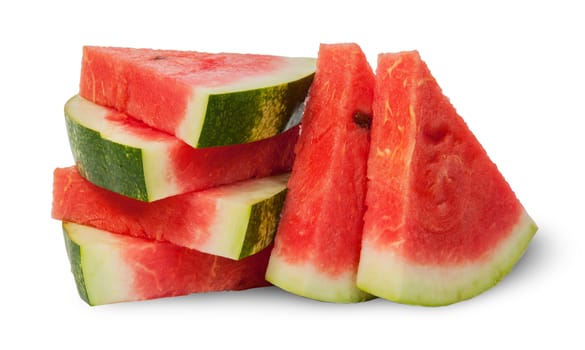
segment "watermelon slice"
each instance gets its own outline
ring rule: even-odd
[[[259,253],[242,260],[237,261],[177,246],[167,242],[162,242],[116,234],[75,223],[63,222],[63,229],[67,251],[79,294],[84,301],[91,305],[97,305],[131,301],[136,301],[214,291],[233,291],[268,286],[264,276],[270,251],[270,247]]]
[[[57,220],[73,222],[94,227],[114,233],[152,239],[168,241],[177,245],[233,259],[240,259],[259,252],[271,244],[275,233],[286,191],[288,173],[265,178],[253,179],[216,187],[211,189],[174,196],[150,203],[139,201],[98,187],[81,177],[75,167],[54,169],[52,217]]]
[[[425,305],[446,305],[473,297],[498,283],[512,268],[527,248],[537,228],[495,165],[446,97],[417,52],[412,51],[393,54],[381,54],[378,59],[376,89],[374,101],[370,152],[368,162],[368,187],[362,247],[357,281],[359,288],[377,296],[402,303]]]
[[[141,120],[150,126],[176,136],[195,148],[246,143],[274,136],[282,131],[295,111],[303,104],[314,75],[315,59],[310,58],[228,53],[211,54],[198,52],[88,46],[83,48],[83,55],[79,95],[98,104],[111,107]]]
[[[259,141],[245,144],[201,149],[194,149],[175,137],[149,127],[143,123],[115,110],[98,105],[76,95],[65,104],[65,115],[69,140],[73,155],[81,175],[96,185],[117,193],[140,200],[149,202],[175,195],[256,177],[261,177],[283,173],[290,171],[294,156],[294,146],[298,138],[299,128],[298,126],[276,136]]]
[[[360,248],[366,186],[366,163],[369,146],[369,122],[375,77],[363,53],[357,44],[322,44],[319,51],[315,79],[310,91],[302,123],[302,130],[296,149],[296,158],[289,183],[289,187],[266,276],[271,283],[292,293],[322,301],[339,302],[355,302],[367,300],[370,296],[356,288],[356,277]]]

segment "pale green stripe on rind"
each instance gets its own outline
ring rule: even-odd
[[[202,245],[196,248],[200,251],[237,260],[256,253],[260,251],[272,242],[279,220],[287,184],[290,174],[286,173],[281,175],[245,181],[221,188],[221,198],[217,200],[214,220],[209,229],[210,238]]]
[[[405,260],[401,257],[387,251],[380,250],[367,240],[363,241],[357,280],[357,284],[359,288],[379,297],[398,302],[408,304],[435,306],[447,305],[474,297],[494,286],[508,274],[524,253],[537,230],[537,226],[527,213],[523,212],[509,236],[500,243],[489,256],[480,261],[463,265],[445,266],[418,265]]]
[[[285,258],[273,253],[270,258],[266,274],[266,280],[278,287],[291,293],[308,298],[326,302],[347,303],[353,303],[360,302],[372,299],[373,296],[357,288],[356,283],[356,277],[354,273],[348,272],[332,276],[317,270],[314,266],[309,263],[301,264],[293,264],[288,262]]]
[[[128,133],[120,124],[106,118],[111,110],[93,103],[77,95],[65,103],[65,116],[70,145],[78,168],[81,174],[92,183],[129,197],[145,201],[151,201],[166,197],[170,193],[176,193],[177,186],[167,172],[169,159],[168,155],[170,144],[162,136],[160,140],[146,139]]]
[[[84,279],[83,268],[81,262],[81,251],[80,246],[69,237],[69,233],[67,230],[67,226],[64,222],[62,226],[67,255],[71,266],[71,271],[74,277],[77,288],[79,295],[85,302],[90,303]]]
[[[133,273],[122,258],[118,249],[121,238],[108,232],[90,227],[64,221],[62,225],[65,236],[66,245],[73,273],[81,298],[91,305],[99,305],[126,301],[135,299],[132,293]]]

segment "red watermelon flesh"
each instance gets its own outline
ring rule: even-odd
[[[52,213],[54,219],[90,226],[118,234],[170,242],[176,245],[234,259],[240,259],[258,252],[270,244],[276,228],[285,191],[288,174],[249,180],[175,196],[148,203],[115,193],[92,184],[80,175],[75,166],[65,168],[58,168],[54,170]]]
[[[361,258],[357,286],[375,295],[406,303],[437,305],[447,304],[472,297],[497,283],[512,267],[523,253],[536,230],[535,225],[500,172],[446,97],[416,51],[379,55],[368,168],[368,188]]]
[[[318,300],[336,302],[354,302],[369,299],[368,295],[357,289],[355,281],[360,248],[366,186],[366,163],[369,146],[369,118],[373,96],[374,78],[373,72],[359,46],[355,44],[324,44],[320,46],[315,77],[310,91],[302,121],[301,132],[295,151],[296,157],[288,187],[288,191],[267,272],[267,279],[275,285],[290,292]]]
[[[271,247],[247,258],[238,261],[208,254],[163,242],[116,234],[91,227],[68,222],[63,222],[63,228],[69,258],[80,296],[91,305],[136,301],[214,291],[233,291],[268,286],[264,276]]]

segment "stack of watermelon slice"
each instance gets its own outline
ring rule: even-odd
[[[67,248],[80,295],[91,305],[217,290],[234,290],[273,285],[303,297],[330,302],[359,302],[379,297],[398,302],[421,305],[445,305],[471,298],[494,286],[511,270],[527,248],[537,228],[507,182],[447,98],[416,51],[379,55],[375,73],[357,44],[321,44],[317,60],[304,58],[85,47],[80,92],[65,105],[66,122],[76,166],[55,171],[53,217],[62,220]]]
[[[209,291],[238,290],[268,285],[264,276],[273,238],[286,192],[286,185],[294,157],[294,147],[298,138],[300,113],[315,72],[315,59],[272,56],[103,47],[84,47],[79,93],[65,103],[65,119],[75,166],[55,169],[52,217],[62,220],[67,250],[80,296],[91,305],[139,300]]]

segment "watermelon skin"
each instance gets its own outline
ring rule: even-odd
[[[114,192],[143,201],[149,202],[192,191],[196,191],[251,178],[280,174],[290,171],[294,158],[294,147],[298,138],[299,127],[295,126],[283,133],[264,140],[238,145],[195,149],[176,138],[163,132],[156,130],[133,118],[109,108],[97,105],[77,95],[65,103],[65,117],[70,146],[77,166],[82,176],[96,185]]]
[[[83,178],[74,167],[54,169],[52,215],[54,219],[90,226],[113,233],[148,239],[167,241],[176,245],[236,260],[258,253],[271,244],[277,227],[283,202],[286,194],[286,184],[290,174],[283,174],[261,179],[253,179],[197,192],[192,192],[167,198],[150,203],[139,201],[98,187]]]
[[[315,67],[315,58],[307,58],[228,53],[207,53],[188,51],[139,49],[130,48],[85,46],[83,54],[79,94],[90,101],[119,110],[141,120],[150,126],[176,136],[193,147],[197,148],[238,144],[256,141],[271,137],[283,131],[290,118],[303,103],[313,79]]]
[[[422,305],[445,305],[471,298],[497,284],[511,269],[522,255],[537,230],[537,226],[527,213],[502,175],[446,97],[417,51],[381,55],[378,60],[376,91],[373,106],[371,145],[368,162],[368,187],[362,248],[358,273],[358,287],[377,296],[403,303]]]
[[[296,158],[288,185],[288,191],[267,272],[266,278],[273,284],[292,293],[321,301],[350,303],[368,300],[371,296],[355,287],[360,247],[366,187],[366,163],[369,146],[369,134],[367,119],[371,112],[374,82],[373,72],[359,46],[351,44],[324,44],[320,46],[315,79],[311,88],[302,122],[302,132],[296,147]]]
[[[177,246],[167,242],[162,242],[111,233],[91,227],[68,222],[62,224],[67,252],[79,294],[84,301],[91,306],[124,302],[137,301],[207,292],[234,291],[270,286],[264,277],[270,251],[270,247],[255,255],[237,261]]]

